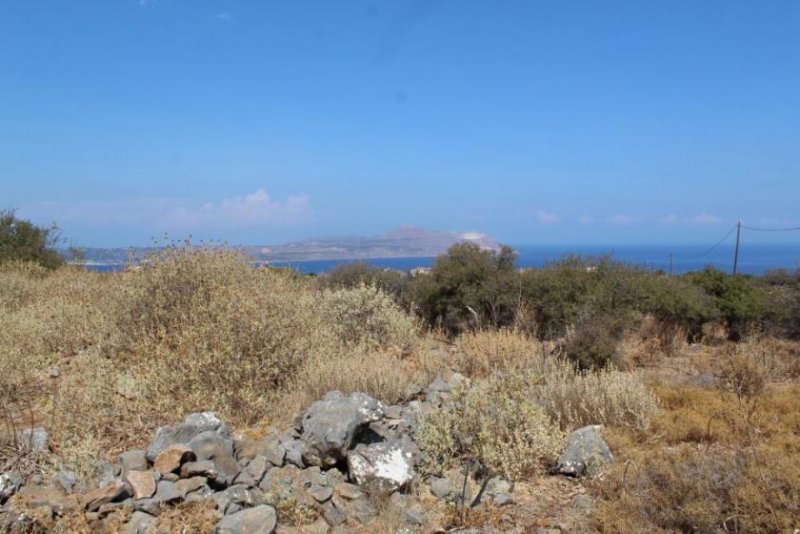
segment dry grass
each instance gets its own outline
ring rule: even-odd
[[[460,336],[457,341],[457,345],[463,356],[459,363],[459,367],[462,372],[471,377],[486,378],[500,371],[506,371],[524,368],[542,359],[545,352],[542,342],[510,330],[503,330],[470,332]]]

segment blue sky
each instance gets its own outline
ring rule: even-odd
[[[426,0],[367,1],[82,0],[5,1],[0,18],[0,208],[17,208],[19,215],[41,223],[57,220],[67,238],[80,246],[141,245],[164,234],[249,244],[273,243],[310,236],[379,233],[403,224],[453,231],[481,230],[512,244],[713,243],[740,218],[753,226],[800,224],[800,3],[795,1],[605,2]]]

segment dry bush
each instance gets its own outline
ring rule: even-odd
[[[797,525],[800,497],[800,470],[794,457],[793,461],[779,455],[761,455],[758,460],[751,455],[725,451],[701,451],[687,445],[675,448],[644,452],[636,459],[613,467],[599,484],[597,489],[601,498],[595,505],[593,516],[597,530],[601,532],[639,532],[670,531],[710,533],[725,532],[791,532]]]
[[[485,380],[471,387],[457,390],[452,403],[425,415],[418,436],[419,446],[425,453],[429,469],[438,470],[463,461],[477,461],[486,472],[504,476],[512,480],[541,473],[548,463],[553,461],[562,444],[563,434],[528,396],[520,380],[513,376]]]
[[[346,394],[359,391],[390,404],[394,404],[404,398],[409,386],[414,382],[414,373],[408,360],[404,360],[397,351],[385,350],[371,350],[360,348],[344,352],[341,356],[327,355],[313,356],[308,360],[289,389],[302,392],[310,403],[319,399],[331,390],[339,390]]]
[[[154,534],[193,534],[212,533],[216,524],[220,519],[220,515],[216,510],[213,501],[209,500],[185,503],[163,508],[148,531]]]
[[[758,403],[750,403],[744,395],[740,403],[735,391],[758,391],[747,387],[706,390],[692,387],[658,388],[663,412],[653,420],[647,441],[616,439],[617,461],[595,488],[600,498],[594,509],[595,528],[602,532],[643,532],[666,531],[719,532],[791,532],[800,517],[800,443],[796,438],[800,429],[800,383],[787,387],[767,386],[757,394]]]
[[[669,357],[674,356],[687,346],[688,328],[678,323],[667,321],[659,320],[650,315],[646,315],[642,320],[637,333],[638,333],[649,351],[659,353]]]
[[[623,427],[639,430],[645,430],[650,420],[659,410],[658,401],[655,395],[643,382],[637,374],[609,369],[604,369],[592,372],[576,371],[567,363],[552,367],[550,371],[538,379],[538,384],[533,389],[533,394],[544,411],[563,429],[572,429],[589,424],[600,424]]]
[[[340,345],[317,311],[315,293],[307,282],[289,272],[252,268],[243,254],[228,250],[204,248],[180,248],[169,250],[142,267],[125,274],[118,321],[122,335],[122,347],[130,354],[131,366],[139,371],[150,400],[179,417],[182,412],[202,409],[215,411],[232,423],[250,423],[265,415],[267,397],[289,382],[310,355],[336,352]]]
[[[459,362],[459,369],[467,375],[473,377],[485,378],[494,374],[499,371],[518,369],[529,366],[543,358],[544,350],[542,342],[507,329],[487,330],[462,334],[457,341],[458,348],[463,354],[463,358]]]
[[[324,321],[329,325],[341,342],[348,346],[364,345],[370,347],[397,347],[403,350],[411,350],[418,340],[419,327],[414,319],[403,311],[388,294],[375,287],[361,285],[357,287],[335,290],[322,290],[319,300],[320,312]]]

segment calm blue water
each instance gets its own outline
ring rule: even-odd
[[[515,248],[518,254],[517,266],[522,267],[539,267],[569,254],[592,256],[608,255],[617,260],[654,269],[669,271],[669,255],[673,252],[673,272],[680,273],[701,269],[707,264],[728,272],[732,271],[734,247],[722,246],[700,258],[696,257],[707,251],[707,247],[692,246],[521,246]],[[750,245],[741,247],[739,261],[739,273],[762,274],[768,270],[777,268],[800,269],[800,244],[794,245]],[[276,266],[293,268],[301,272],[319,274],[355,260],[311,260],[307,261],[271,262]],[[429,257],[410,258],[381,258],[365,260],[372,265],[406,271],[419,267],[430,267],[434,259]],[[99,271],[116,271],[122,268],[117,265],[91,265],[86,268]]]

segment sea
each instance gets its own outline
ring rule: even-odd
[[[653,270],[661,270],[678,274],[702,269],[708,265],[727,272],[732,272],[735,252],[733,247],[722,246],[713,250],[700,246],[649,246],[645,245],[569,246],[544,245],[540,246],[513,246],[518,256],[516,263],[519,268],[540,267],[569,255],[577,255],[588,258],[608,256],[615,260]],[[800,268],[800,243],[794,244],[753,244],[739,249],[738,273],[760,275],[775,269],[786,269],[793,271]],[[430,257],[407,257],[403,258],[373,258],[362,260],[324,260],[276,261],[268,263],[277,267],[289,267],[306,274],[322,274],[340,265],[357,261],[364,261],[377,267],[407,271],[422,267],[430,267],[436,258]],[[107,264],[86,265],[87,269],[106,272],[122,270],[123,266]]]

